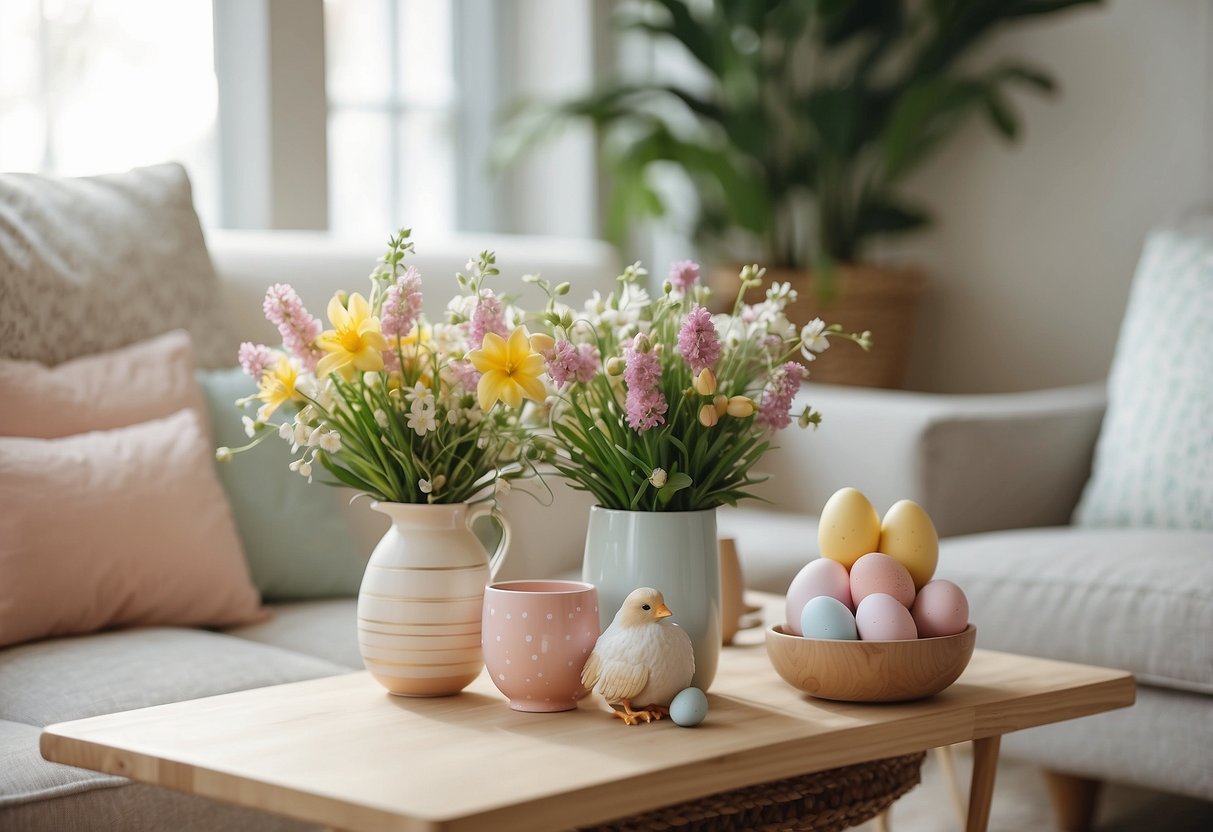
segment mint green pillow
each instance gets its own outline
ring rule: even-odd
[[[267,602],[357,595],[367,558],[356,547],[355,538],[335,508],[336,493],[332,487],[318,483],[308,484],[305,479],[287,468],[292,458],[286,442],[272,435],[255,448],[236,456],[228,463],[216,463],[219,477],[230,501],[254,582]],[[214,446],[240,447],[248,442],[241,419],[244,414],[233,402],[256,391],[254,384],[239,368],[197,373],[209,410]]]

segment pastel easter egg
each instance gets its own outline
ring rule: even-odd
[[[850,609],[835,598],[825,595],[812,598],[806,603],[802,612],[800,627],[804,637],[816,639],[855,640],[859,638],[855,618]]]
[[[875,550],[893,557],[909,571],[917,590],[931,580],[937,566],[939,549],[938,534],[930,517],[922,507],[910,500],[901,500],[893,505],[886,513],[882,522],[879,542]]]
[[[802,610],[809,599],[819,596],[828,596],[836,599],[849,609],[853,609],[849,577],[846,567],[834,560],[826,558],[818,558],[806,564],[794,578],[788,588],[786,599],[786,620],[788,629],[796,635],[803,635],[799,630]]]
[[[917,638],[917,629],[910,611],[895,598],[882,592],[865,597],[859,604],[855,616],[857,629],[861,639],[869,641],[887,641],[910,640]]]
[[[878,553],[869,553],[858,559],[852,567],[850,573],[850,588],[853,601],[857,606],[865,598],[873,594],[882,593],[894,597],[908,609],[912,606],[915,598],[915,587],[910,574],[904,566],[889,555]]]
[[[671,702],[669,709],[672,721],[682,727],[693,727],[698,725],[706,718],[708,711],[708,700],[703,691],[694,687],[689,687],[677,694]]]
[[[956,584],[947,580],[935,580],[927,583],[920,590],[911,610],[920,638],[927,638],[954,635],[966,629],[969,619],[969,606],[966,596]]]
[[[862,555],[876,551],[880,536],[880,518],[870,501],[857,488],[842,488],[831,496],[822,509],[818,533],[819,550],[822,556],[837,561],[848,568]]]

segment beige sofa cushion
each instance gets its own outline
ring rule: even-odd
[[[266,621],[226,630],[229,635],[315,657],[344,666],[348,671],[363,670],[363,665],[357,639],[357,598],[332,598],[275,605],[271,607],[272,616]]]
[[[127,782],[125,778],[100,773],[85,769],[48,762],[39,754],[39,727],[23,723],[0,720],[0,809],[31,801],[64,796],[94,789],[121,786]]]
[[[942,540],[937,577],[955,581],[968,595],[972,621],[977,625],[979,647],[1120,668],[1133,672],[1141,683],[1213,695],[1213,533],[1140,529],[1049,528],[1008,531]]]
[[[173,628],[145,628],[38,642],[0,650],[0,719],[42,726],[57,722],[241,690],[350,672],[349,668],[277,648],[208,631]]]

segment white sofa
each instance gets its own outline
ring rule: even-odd
[[[1213,668],[1208,650],[1180,631],[1202,626],[1212,633],[1213,535],[1154,532],[1085,532],[1065,527],[1089,468],[1104,401],[1101,386],[1007,396],[946,396],[806,386],[801,395],[826,414],[819,432],[786,431],[762,465],[773,477],[764,488],[771,507],[724,511],[721,528],[736,537],[750,585],[781,593],[796,570],[815,553],[815,515],[831,492],[844,484],[860,487],[881,510],[899,498],[914,498],[928,509],[945,537],[939,575],[954,579],[969,593],[980,646],[1127,667],[1143,684],[1136,708],[1007,737],[1005,752],[1073,773],[1213,798]],[[353,598],[279,605],[270,621],[224,633],[171,628],[123,631],[23,645],[0,652],[0,829],[299,829],[300,824],[42,761],[36,748],[39,726],[66,719],[359,669]],[[381,252],[379,241],[337,242],[313,233],[227,233],[209,234],[208,244],[223,283],[238,339],[270,339],[274,333],[259,317],[259,300],[267,284],[284,279],[296,285],[308,305],[318,310],[334,288],[357,286]],[[416,261],[428,278],[455,271],[479,248],[496,248],[507,288],[530,270],[573,281],[575,295],[611,288],[618,265],[611,249],[597,242],[477,237],[423,245]],[[505,507],[513,522],[516,544],[502,577],[540,576],[574,571],[579,564],[589,499],[558,484],[554,510],[514,493]],[[366,551],[382,531],[378,516],[355,504],[353,517]],[[1131,567],[1146,558],[1167,561],[1169,573],[1191,576],[1183,582]]]

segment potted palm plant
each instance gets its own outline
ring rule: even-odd
[[[967,60],[974,47],[1000,27],[1099,0],[717,0],[642,0],[620,11],[619,26],[682,49],[699,70],[691,82],[611,79],[589,95],[559,104],[521,104],[512,109],[499,151],[506,160],[530,148],[564,124],[588,120],[597,128],[609,181],[608,233],[618,240],[635,220],[665,213],[665,203],[651,176],[656,165],[675,166],[694,182],[698,198],[693,237],[728,282],[716,296],[729,298],[739,262],[764,262],[773,280],[791,282],[799,293],[789,312],[798,324],[821,316],[850,329],[872,329],[876,343],[869,357],[851,345],[823,356],[812,366],[815,380],[897,387],[904,376],[914,315],[925,281],[917,270],[876,265],[865,258],[873,239],[922,229],[931,220],[927,210],[901,194],[906,177],[936,152],[969,116],[981,116],[1007,141],[1016,138],[1021,126],[1008,94],[1015,88],[1051,94],[1056,84],[1048,73],[1015,60],[980,68]]]

